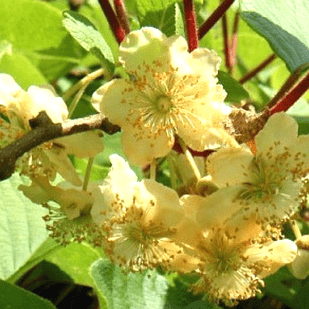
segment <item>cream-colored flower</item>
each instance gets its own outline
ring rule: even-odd
[[[107,178],[106,182],[101,186],[102,196],[101,200],[96,199],[91,211],[93,219],[106,233],[106,238],[102,243],[106,253],[114,263],[127,269],[135,271],[141,270],[147,267],[151,268],[161,265],[166,265],[181,249],[171,240],[170,236],[175,232],[175,228],[183,217],[183,210],[179,203],[178,195],[175,191],[152,180],[145,179],[141,182],[137,182],[137,178],[128,165],[122,158],[116,155],[110,157],[112,164],[112,169]]]
[[[207,293],[209,297],[217,302],[221,300],[228,305],[233,305],[239,300],[246,299],[254,296],[259,290],[259,286],[263,285],[263,278],[275,272],[281,267],[292,262],[296,258],[297,248],[293,241],[287,240],[272,241],[269,237],[265,237],[260,225],[256,224],[253,217],[246,219],[232,216],[234,212],[227,197],[220,206],[220,199],[214,198],[214,193],[207,197],[187,195],[181,198],[188,220],[183,220],[177,230],[175,237],[179,243],[183,243],[184,251],[172,264],[174,270],[179,266],[182,273],[186,266],[189,271],[193,270],[199,274],[200,278],[191,288],[195,293]]]
[[[239,213],[237,214],[245,217],[255,213],[257,222],[263,222],[265,227],[268,224],[279,224],[287,220],[299,209],[300,199],[300,193],[302,186],[301,178],[307,171],[309,167],[309,136],[298,136],[298,127],[296,121],[291,117],[282,112],[271,116],[265,126],[256,137],[255,141],[257,149],[256,154],[252,154],[250,151],[243,148],[230,148],[222,149],[208,157],[207,168],[215,184],[222,188],[226,186],[233,187],[239,191],[231,206]],[[226,189],[221,189],[214,194],[224,197]]]
[[[306,279],[309,274],[309,235],[305,235],[295,241],[296,244],[298,248],[298,251],[297,256],[294,261],[290,264],[288,266],[289,269],[295,278],[300,279]]]
[[[207,293],[209,297],[217,302],[221,300],[228,305],[232,305],[236,304],[238,300],[242,300],[254,297],[259,290],[259,287],[264,285],[262,279],[274,273],[281,267],[292,262],[295,258],[297,254],[297,249],[294,243],[289,240],[269,241],[268,243],[260,244],[252,244],[244,242],[239,242],[236,235],[231,237],[225,234],[223,230],[214,230],[208,236],[200,245],[198,249],[199,256],[202,261],[199,266],[199,270],[201,277],[199,281],[192,286],[192,290],[197,293]]]
[[[130,80],[124,79],[117,79],[107,83],[101,87],[93,94],[92,101],[94,107],[108,117],[111,122],[120,126],[123,130],[122,141],[124,152],[132,163],[142,165],[150,162],[155,158],[165,156],[172,148],[175,138],[175,134],[179,135],[189,147],[198,151],[202,151],[208,148],[216,148],[223,144],[236,142],[225,131],[220,123],[230,112],[230,108],[223,103],[226,93],[216,77],[221,61],[216,53],[205,48],[198,48],[189,54],[185,38],[178,36],[167,37],[156,28],[145,27],[140,30],[131,32],[120,45],[119,53],[121,62],[131,78]]]
[[[52,186],[47,178],[38,176],[39,177],[32,178],[32,182],[30,186],[22,185],[19,186],[19,190],[21,190],[25,196],[29,198],[33,202],[39,204],[44,204],[53,201],[60,205],[62,210],[66,215],[69,220],[74,219],[82,215],[89,214],[94,201],[92,195],[91,190],[86,191],[79,188],[73,187],[68,184],[63,183],[56,186]]]
[[[67,119],[68,115],[67,107],[62,98],[58,97],[51,86],[45,86],[41,87],[35,86],[31,86],[27,92],[20,88],[11,76],[6,74],[0,74],[0,105],[2,105],[1,112],[9,118],[10,123],[5,122],[2,118],[0,121],[0,134],[2,147],[16,140],[31,130],[29,120],[34,118],[38,115],[40,111],[45,111],[51,120],[55,123],[60,123]],[[31,176],[35,175],[46,176],[52,180],[56,172],[75,185],[81,185],[81,181],[67,156],[69,154],[73,154],[79,157],[92,157],[104,149],[101,140],[97,133],[93,132],[86,132],[71,136],[57,139],[46,143],[36,148],[24,155],[17,161],[17,166],[22,167],[22,173]]]

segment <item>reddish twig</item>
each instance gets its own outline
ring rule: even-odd
[[[228,68],[229,73],[231,73],[230,53],[229,39],[228,30],[227,17],[225,13],[222,17],[222,25],[223,37],[225,59],[225,63],[227,70]]]
[[[126,34],[130,33],[130,28],[127,16],[126,8],[123,0],[114,0],[114,5],[118,20],[121,26],[124,30]]]
[[[198,35],[199,39],[202,39],[203,37],[214,25],[224,14],[227,10],[233,3],[236,0],[225,0],[224,2],[220,4],[220,5],[212,14],[202,25],[199,29],[198,31]]]
[[[232,36],[230,47],[230,60],[231,72],[236,63],[236,57],[238,38],[238,29],[240,17],[240,13],[239,10],[235,13],[234,22]]]
[[[125,31],[121,26],[115,13],[109,2],[109,0],[99,0],[99,3],[106,17],[113,32],[115,37],[119,44],[124,40],[125,36]]]
[[[283,111],[287,111],[309,88],[309,73],[299,82],[300,83],[296,86],[283,98],[274,106],[270,109],[271,114],[272,114]]]
[[[308,65],[303,65],[301,66],[293,72],[291,74],[289,77],[272,100],[268,103],[268,107],[271,108],[277,104],[281,98],[283,98],[294,86],[297,82]]]
[[[271,54],[271,55],[255,68],[251,71],[249,72],[245,75],[239,80],[239,83],[243,84],[244,83],[250,79],[255,76],[268,65],[275,59],[276,59],[276,55],[275,54]]]
[[[188,39],[188,43],[189,51],[191,52],[198,47],[198,41],[197,28],[195,14],[193,2],[193,0],[183,0],[186,24],[187,35]]]

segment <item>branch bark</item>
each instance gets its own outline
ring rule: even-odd
[[[0,150],[0,180],[4,180],[10,177],[14,173],[16,160],[25,153],[45,142],[58,138],[78,133],[99,129],[109,134],[113,134],[121,130],[119,127],[110,123],[107,118],[100,114],[93,115],[88,117],[65,121],[65,122],[56,124],[52,122],[45,112],[40,112],[37,117],[29,121],[32,130],[21,138]]]

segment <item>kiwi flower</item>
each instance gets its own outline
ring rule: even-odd
[[[222,122],[230,112],[230,108],[223,103],[226,93],[222,86],[218,84],[217,75],[221,60],[216,53],[205,48],[198,48],[189,54],[186,40],[180,36],[174,36],[167,38],[160,30],[146,26],[140,30],[131,32],[120,45],[119,54],[120,60],[131,79],[115,79],[103,85],[93,94],[92,103],[94,107],[108,117],[111,122],[120,126],[123,132],[122,139],[123,150],[131,163],[139,165],[143,165],[150,162],[155,158],[167,155],[173,146],[176,134],[182,138],[186,145],[197,151],[202,151],[208,148],[216,148],[224,144],[235,144],[234,139],[223,129]]]
[[[29,121],[37,116],[40,111],[45,111],[53,123],[61,123],[67,119],[68,115],[68,111],[65,102],[56,93],[52,86],[31,86],[26,93],[14,80],[10,75],[4,74],[0,74],[0,98],[1,112],[9,119],[9,123],[0,117],[0,133],[1,141],[0,148],[18,139],[31,130]],[[60,138],[37,147],[25,154],[17,160],[17,166],[21,167],[22,173],[31,177],[37,175],[47,177],[52,180],[57,172],[64,178],[77,186],[81,185],[81,181],[67,155],[73,154],[79,157],[92,157],[104,149],[100,138],[96,132],[85,132],[76,135]]]
[[[231,207],[238,212],[238,215],[246,217],[254,214],[256,218],[257,222],[261,222],[266,226],[269,224],[281,224],[287,220],[298,211],[300,203],[300,195],[303,185],[302,178],[309,168],[309,136],[298,136],[298,126],[295,120],[285,113],[279,113],[270,117],[264,128],[259,133],[254,140],[258,151],[254,154],[250,151],[243,148],[230,148],[222,149],[208,157],[207,168],[209,173],[212,177],[213,182],[222,189],[215,192],[216,196],[226,198],[226,190],[232,189],[238,193],[231,200]]]
[[[171,263],[174,271],[178,266],[183,273],[187,268],[189,272],[194,271],[201,277],[192,287],[193,292],[206,294],[216,302],[222,301],[228,305],[235,305],[237,301],[255,296],[259,289],[264,284],[262,279],[274,273],[283,266],[292,262],[297,254],[297,247],[294,242],[286,239],[275,241],[266,236],[260,225],[256,223],[253,216],[247,219],[233,216],[233,210],[228,200],[224,200],[222,205],[213,194],[207,197],[192,195],[183,196],[181,200],[186,216],[179,227],[175,236],[178,243],[182,242],[185,250]]]
[[[164,266],[170,262],[181,248],[176,245],[169,237],[176,232],[177,225],[183,217],[183,210],[180,205],[178,196],[175,191],[156,182],[148,179],[138,182],[136,176],[129,166],[122,158],[117,155],[112,155],[110,159],[112,163],[112,168],[107,178],[102,186],[100,186],[101,194],[101,199],[97,198],[98,195],[94,195],[94,203],[91,212],[92,217],[94,221],[105,234],[102,244],[106,253],[114,263],[127,269],[133,271],[138,271],[146,268],[152,268],[160,265]]]

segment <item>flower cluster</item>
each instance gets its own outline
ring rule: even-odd
[[[100,136],[94,132],[86,132],[53,140],[45,143],[31,150],[18,159],[16,165],[17,169],[21,174],[26,175],[30,178],[32,182],[31,186],[20,186],[20,190],[35,203],[44,203],[50,200],[56,201],[63,206],[68,216],[72,218],[79,216],[80,210],[88,205],[90,197],[78,189],[69,191],[51,186],[50,182],[54,180],[57,173],[71,184],[78,187],[83,184],[73,165],[69,159],[68,154],[73,154],[80,158],[93,157],[103,150],[103,146]],[[68,110],[66,105],[62,98],[58,97],[54,89],[50,86],[31,86],[26,93],[14,80],[10,75],[4,74],[0,74],[0,99],[1,113],[7,118],[0,118],[0,126],[1,148],[14,141],[19,139],[32,129],[28,121],[38,116],[39,112],[44,111],[53,123],[62,123],[68,118]]]
[[[112,170],[100,189],[103,196],[100,202],[94,204],[91,214],[93,219],[104,232],[103,243],[107,253],[116,264],[135,271],[159,265],[169,271],[198,274],[199,280],[190,288],[197,293],[207,293],[212,300],[221,300],[230,305],[255,295],[263,284],[263,278],[277,271],[280,267],[293,262],[297,254],[297,245],[289,239],[280,239],[282,225],[299,211],[304,178],[309,166],[307,151],[309,144],[308,136],[297,136],[297,123],[285,113],[273,115],[256,137],[254,149],[237,143],[224,129],[224,122],[232,109],[223,102],[226,95],[217,78],[220,60],[215,52],[199,47],[189,54],[185,40],[178,36],[167,37],[158,30],[146,27],[138,31],[131,32],[120,45],[120,60],[130,77],[110,81],[98,89],[92,96],[93,106],[122,128],[122,145],[129,162],[138,165],[153,164],[157,158],[166,157],[169,163],[172,186],[174,190],[163,186],[151,178],[138,183],[136,177],[121,158],[112,157]],[[189,148],[196,151],[213,150],[206,160],[192,157]],[[185,154],[178,154],[172,150],[176,139]]]
[[[19,187],[33,202],[44,204],[54,201],[61,206],[61,210],[50,207],[57,214],[65,212],[67,223],[87,216],[87,223],[73,238],[80,241],[86,239],[96,246],[103,247],[107,256],[117,265],[128,271],[142,271],[147,268],[161,267],[165,271],[192,274],[197,278],[191,289],[194,293],[203,293],[216,302],[222,301],[229,306],[255,295],[263,285],[263,279],[287,264],[298,279],[308,275],[308,243],[306,235],[294,242],[282,236],[283,224],[292,220],[299,210],[306,191],[304,181],[309,168],[309,136],[298,136],[298,125],[293,118],[284,113],[272,115],[250,145],[238,143],[226,129],[225,123],[233,108],[224,103],[226,93],[217,77],[221,60],[215,52],[204,48],[198,48],[189,54],[186,40],[179,36],[167,37],[157,29],[147,27],[129,33],[120,45],[119,59],[127,74],[121,78],[108,81],[92,95],[92,105],[121,129],[123,150],[129,162],[117,155],[110,156],[111,168],[106,178],[97,184],[93,182],[81,189],[81,181],[68,158],[69,153],[81,157],[93,157],[103,149],[98,134],[92,133],[58,139],[44,144],[33,150],[20,159],[20,171],[31,178],[31,185]],[[50,87],[31,87],[25,93],[9,75],[0,74],[0,97],[1,111],[9,121],[1,119],[0,130],[2,145],[15,140],[31,130],[29,122],[43,109],[54,123],[62,123],[68,116],[66,105]],[[67,240],[68,230],[72,225],[53,225],[53,236]],[[150,169],[150,177],[139,180],[128,163]],[[163,184],[157,181],[156,173],[166,161],[168,166],[165,171],[171,180]],[[51,183],[57,172],[68,182],[56,186]],[[62,235],[61,228],[66,228]]]

